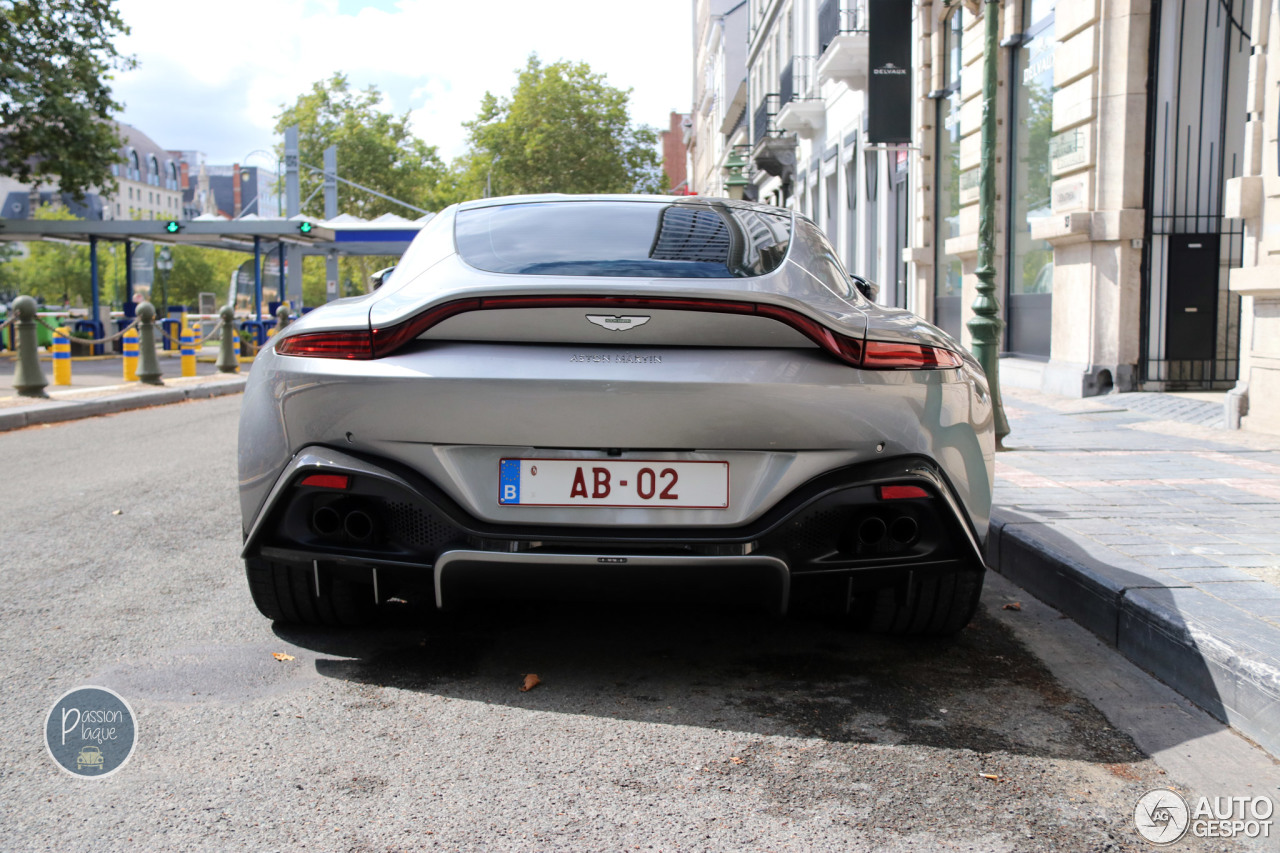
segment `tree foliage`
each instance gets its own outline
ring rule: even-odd
[[[340,73],[325,81],[317,82],[291,106],[282,107],[275,130],[282,134],[289,125],[299,125],[299,138],[301,198],[311,200],[302,206],[304,214],[318,218],[323,217],[322,175],[308,167],[322,168],[324,149],[336,145],[339,177],[427,210],[436,210],[453,200],[448,171],[434,148],[412,134],[408,114],[398,117],[380,110],[382,96],[376,86],[353,92],[346,76]],[[388,212],[414,219],[417,215],[406,207],[339,182],[340,210],[369,220]]]
[[[486,92],[476,119],[466,124],[470,151],[456,164],[463,193],[471,196],[553,192],[584,193],[659,192],[665,189],[656,147],[658,132],[649,126],[633,126],[629,114],[630,91],[609,86],[604,75],[593,73],[587,64],[561,61],[544,66],[536,55],[531,55],[509,97],[500,98]]]
[[[109,119],[122,108],[111,96],[111,70],[132,68],[136,60],[118,54],[112,39],[129,31],[110,0],[0,0],[0,173],[23,182],[58,180],[60,190],[81,198],[91,187],[116,188],[110,167],[117,162],[120,141]]]

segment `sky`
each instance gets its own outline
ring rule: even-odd
[[[485,91],[508,96],[532,51],[547,64],[561,59],[586,62],[612,86],[631,90],[632,122],[667,129],[669,111],[689,112],[692,95],[692,0],[481,0],[226,0],[200,4],[159,0],[119,0],[117,7],[132,33],[116,42],[121,53],[137,57],[137,69],[116,73],[112,90],[125,107],[120,117],[166,149],[203,151],[211,164],[246,163],[274,168],[275,122],[281,108],[336,72],[345,73],[356,90],[374,84],[384,96],[384,109],[397,115],[409,112],[412,130],[447,161],[465,151],[464,121],[474,119]]]

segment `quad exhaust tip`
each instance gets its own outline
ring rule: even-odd
[[[314,511],[311,520],[313,529],[322,536],[331,537],[340,533],[343,527],[343,520],[339,513],[332,506],[322,506]]]
[[[373,522],[371,517],[362,510],[353,510],[347,514],[343,522],[343,528],[347,536],[354,540],[362,542],[369,539],[373,533]]]
[[[870,516],[862,520],[858,527],[857,536],[860,544],[867,547],[872,547],[882,544],[887,537],[890,544],[897,547],[905,547],[913,544],[919,539],[919,527],[917,522],[912,516],[902,515],[887,522],[881,516]]]

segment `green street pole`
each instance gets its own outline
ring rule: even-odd
[[[988,379],[994,418],[997,449],[1002,449],[1002,440],[1011,432],[1003,408],[999,382],[999,345],[1004,324],[998,315],[999,305],[995,292],[994,243],[995,239],[996,111],[999,0],[986,0],[984,12],[984,33],[982,111],[979,187],[979,210],[977,294],[972,306],[974,316],[966,324],[971,333],[973,354],[982,367]]]

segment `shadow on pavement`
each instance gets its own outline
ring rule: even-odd
[[[986,753],[1001,752],[1114,764],[1143,760],[1144,754],[1083,698],[1064,689],[1006,628],[981,611],[969,628],[950,641],[909,641],[855,633],[819,616],[794,615],[782,621],[693,601],[679,608],[599,601],[576,603],[480,602],[459,613],[436,614],[431,607],[391,602],[377,630],[335,633],[274,626],[281,639],[327,656],[315,661],[318,673],[329,678],[531,710],[860,744],[913,744]],[[527,673],[536,673],[543,683],[527,693],[519,689]]]

